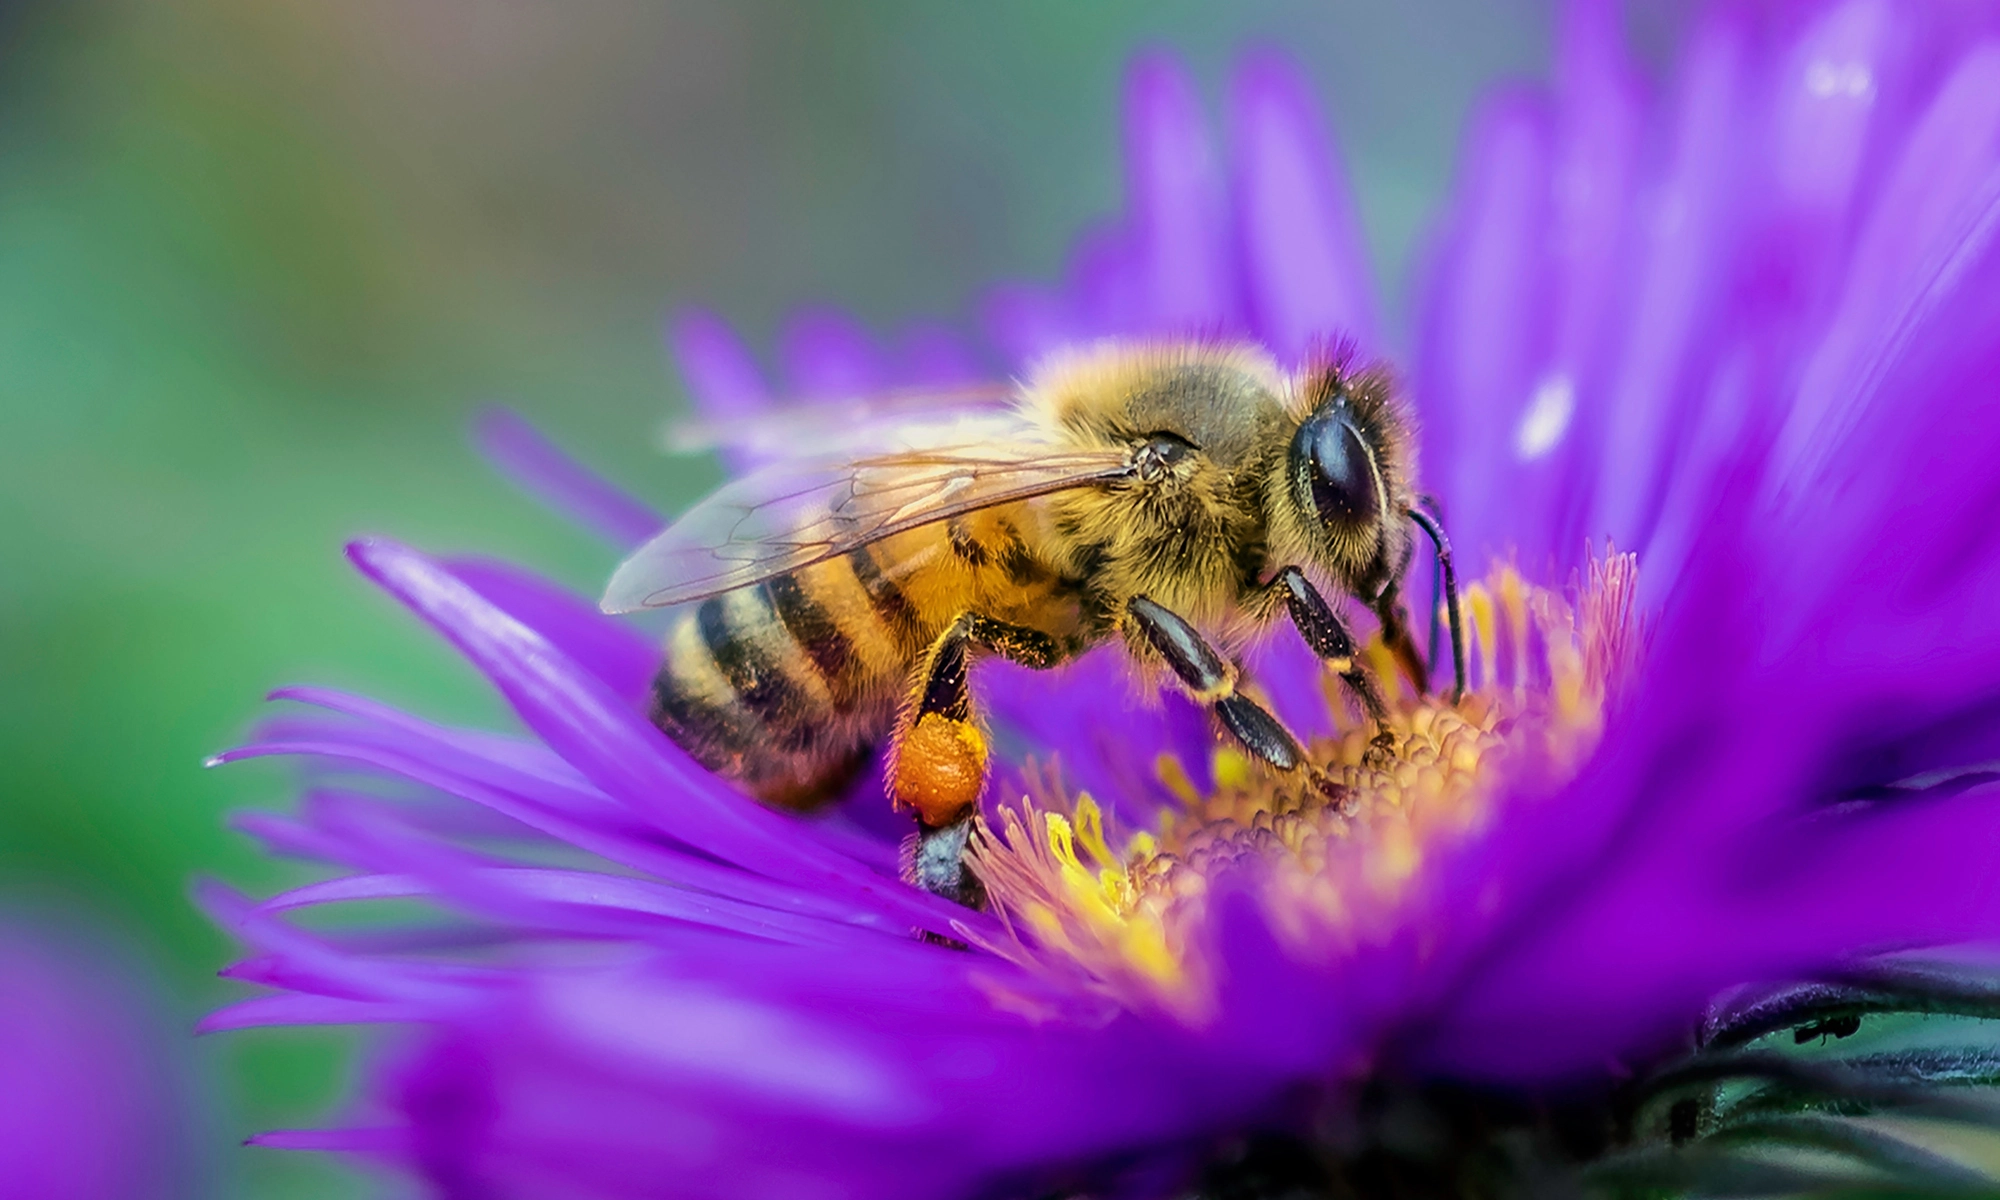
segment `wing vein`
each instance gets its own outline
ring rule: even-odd
[[[614,575],[602,602],[609,612],[684,604],[787,574],[917,528],[980,510],[1077,488],[1102,485],[1130,476],[1135,469],[1125,448],[1081,449],[1050,444],[1032,428],[1017,422],[1012,440],[924,448],[858,458],[823,457],[775,464],[725,484],[629,557]]]

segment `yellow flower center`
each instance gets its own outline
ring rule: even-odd
[[[1177,802],[1146,828],[1114,829],[1090,794],[1066,792],[1053,768],[1030,772],[1029,792],[974,844],[972,862],[1008,935],[987,949],[1087,980],[1117,999],[1200,1015],[1213,995],[1202,956],[1186,952],[1202,932],[1209,899],[1222,880],[1254,892],[1280,936],[1311,953],[1336,953],[1392,931],[1398,905],[1423,873],[1430,847],[1475,833],[1493,819],[1508,782],[1526,774],[1547,785],[1571,776],[1598,741],[1608,704],[1637,649],[1633,612],[1635,565],[1630,555],[1598,560],[1566,599],[1504,568],[1465,591],[1474,685],[1460,703],[1410,687],[1379,638],[1364,651],[1389,703],[1394,749],[1385,757],[1366,754],[1376,731],[1353,707],[1336,676],[1322,677],[1336,733],[1309,746],[1310,758],[1342,789],[1337,802],[1292,776],[1265,769],[1228,746],[1212,751],[1209,790],[1197,789],[1180,759],[1164,754],[1154,768]]]

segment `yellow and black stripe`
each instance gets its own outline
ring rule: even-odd
[[[844,557],[705,600],[678,619],[667,641],[665,662],[654,683],[652,720],[707,767],[740,780],[765,798],[789,805],[809,804],[852,772],[860,755],[886,732],[909,665],[926,632],[920,614],[881,568],[868,547]]]
[[[772,801],[798,807],[825,796],[851,773],[867,750],[889,734],[897,712],[937,640],[962,614],[999,612],[1007,619],[1063,635],[1075,609],[1073,594],[1032,553],[1015,523],[1001,513],[977,513],[896,536],[792,573],[707,599],[679,618],[667,639],[665,664],[655,682],[652,715],[655,723],[698,760]]]

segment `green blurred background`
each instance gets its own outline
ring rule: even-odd
[[[1212,99],[1239,48],[1275,41],[1306,66],[1344,142],[1381,282],[1400,305],[1406,257],[1443,188],[1467,106],[1495,76],[1545,73],[1551,13],[1536,0],[961,4],[622,3],[611,0],[132,0],[0,6],[0,721],[0,914],[80,919],[155,982],[160,1024],[192,1092],[194,1195],[357,1196],[364,1177],[313,1157],[235,1148],[254,1129],[311,1123],[338,1101],[351,1034],[267,1031],[180,1043],[195,1017],[236,991],[213,975],[232,949],[185,900],[197,873],[261,893],[299,880],[222,826],[231,807],[287,804],[284,770],[254,763],[211,774],[199,762],[245,732],[267,687],[300,679],[349,686],[452,720],[506,721],[470,672],[346,569],[338,547],[357,532],[386,531],[431,549],[503,553],[592,590],[610,565],[606,552],[510,492],[466,447],[465,428],[477,404],[503,399],[610,474],[671,509],[713,482],[714,466],[655,456],[653,432],[684,401],[659,339],[663,314],[697,300],[734,320],[761,352],[794,304],[831,301],[879,329],[914,315],[961,319],[986,279],[1054,276],[1073,231],[1119,203],[1116,119],[1121,67],[1135,47],[1166,44],[1187,56]]]

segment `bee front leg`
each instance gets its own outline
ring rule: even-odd
[[[1249,697],[1237,692],[1238,672],[1186,620],[1143,595],[1129,600],[1125,618],[1142,633],[1147,643],[1162,656],[1193,698],[1211,709],[1240,744],[1254,756],[1283,772],[1303,771],[1316,789],[1335,801],[1346,799],[1344,791],[1310,763],[1300,742],[1275,716]]]
[[[1388,708],[1375,681],[1358,662],[1356,641],[1336,612],[1296,566],[1283,568],[1268,586],[1281,593],[1296,628],[1320,660],[1337,673],[1354,694],[1378,730],[1369,748],[1369,757],[1379,763],[1395,753],[1396,737],[1388,723]]]
[[[985,889],[963,862],[988,774],[989,748],[969,690],[970,649],[977,646],[1039,670],[1054,666],[1063,658],[1060,646],[1046,634],[967,612],[954,621],[927,651],[918,671],[912,698],[901,713],[892,745],[888,784],[892,802],[916,812],[920,830],[905,852],[905,876],[915,885],[971,908],[983,907]]]

